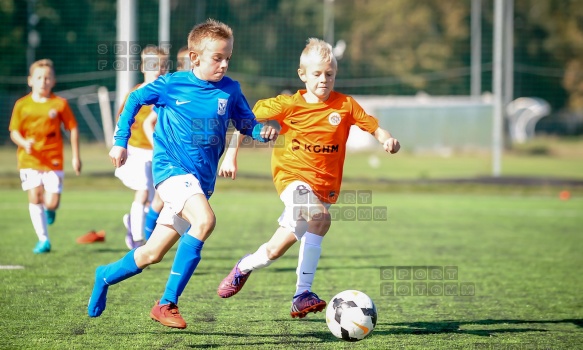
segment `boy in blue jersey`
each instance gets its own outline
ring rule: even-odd
[[[131,93],[120,116],[114,145],[109,154],[115,168],[123,165],[127,156],[127,144],[135,115],[142,105],[157,105],[158,119],[154,134],[153,175],[156,188],[164,204],[153,233],[145,245],[132,250],[116,262],[97,268],[93,290],[88,306],[89,317],[98,317],[105,310],[108,287],[142,272],[145,267],[160,262],[169,249],[180,239],[176,254],[163,296],[152,308],[150,317],[168,327],[186,328],[186,323],[178,311],[178,299],[200,261],[203,244],[213,231],[215,224],[215,215],[208,201],[214,189],[219,159],[224,150],[227,128],[231,122],[242,133],[263,142],[275,139],[278,133],[277,129],[259,124],[241,91],[239,83],[225,76],[232,53],[234,40],[231,28],[220,22],[210,19],[193,27],[188,37],[192,70],[165,75],[153,82]]]

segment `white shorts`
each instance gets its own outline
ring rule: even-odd
[[[322,206],[327,210],[330,208],[331,204],[319,200],[317,196],[313,192],[311,186],[304,182],[300,181],[294,181],[287,186],[280,196],[281,199],[285,206],[284,210],[278,220],[279,225],[293,232],[298,240],[303,236],[307,229],[307,222],[312,220],[313,216],[323,212]]]
[[[183,175],[173,176],[165,180],[157,186],[158,193],[164,204],[163,208],[156,223],[173,226],[178,231],[179,227],[175,227],[176,220],[176,216],[181,213],[187,200],[194,195],[204,193],[197,178],[193,174]]]
[[[153,151],[130,146],[128,146],[127,153],[127,159],[125,164],[115,170],[115,176],[121,180],[125,186],[135,191],[142,190],[146,190],[153,195],[154,191],[152,169],[152,157]]]
[[[64,171],[42,171],[31,169],[20,169],[20,175],[22,188],[24,192],[42,185],[45,191],[51,193],[62,193],[63,185]]]

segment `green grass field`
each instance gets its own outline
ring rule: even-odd
[[[406,155],[381,162],[381,168],[367,169],[364,157],[348,155],[346,176],[360,181],[347,181],[344,189],[373,190],[372,205],[387,208],[387,221],[335,221],[325,240],[313,291],[326,300],[345,289],[359,289],[375,300],[379,315],[377,327],[369,338],[355,344],[338,340],[329,332],[323,314],[311,314],[303,320],[289,318],[290,299],[294,289],[298,246],[274,264],[253,274],[242,292],[230,299],[222,300],[215,294],[218,284],[242,255],[253,251],[274,232],[282,206],[271,183],[263,178],[268,174],[269,158],[259,152],[242,152],[240,162],[241,178],[234,181],[220,179],[211,202],[218,219],[216,230],[205,245],[201,262],[180,300],[180,309],[189,326],[184,330],[169,329],[149,319],[150,309],[163,291],[175,251],[171,250],[162,263],[147,268],[143,273],[110,288],[107,311],[97,319],[88,318],[86,309],[96,266],[120,259],[126,252],[121,216],[128,210],[133,195],[113,178],[104,147],[85,146],[85,175],[77,178],[67,172],[66,186],[56,223],[49,229],[54,251],[40,257],[31,253],[36,240],[28,214],[26,195],[18,187],[12,148],[0,149],[0,309],[0,349],[191,349],[195,348],[258,349],[576,349],[583,345],[583,274],[583,200],[581,187],[568,188],[573,194],[570,200],[560,200],[557,193],[565,187],[544,186],[426,185],[377,183],[385,172],[390,179],[416,179],[489,175],[487,156],[456,156],[449,158]],[[541,155],[526,148],[505,156],[505,175],[512,175],[583,179],[580,141],[573,146],[566,142]],[[389,267],[451,266],[458,270],[456,283],[475,286],[473,296],[388,295],[388,286],[412,286],[413,280],[386,279]],[[74,239],[92,229],[107,231],[106,242],[79,246]]]
[[[35,238],[30,226],[24,194],[16,190],[3,191],[0,256],[0,265],[19,265],[25,268],[16,270],[1,270],[0,299],[0,349],[70,349],[309,348],[328,349],[455,348],[565,349],[579,347],[583,341],[582,254],[583,199],[566,201],[540,196],[409,194],[373,193],[373,205],[388,207],[388,221],[335,221],[325,241],[314,289],[324,300],[345,289],[358,289],[370,295],[377,305],[379,316],[377,327],[370,337],[356,344],[336,340],[328,331],[323,314],[311,314],[304,320],[292,320],[289,316],[290,297],[294,290],[297,247],[267,269],[254,273],[244,290],[232,299],[222,300],[216,294],[217,285],[242,255],[253,250],[275,230],[282,205],[272,192],[220,191],[211,199],[218,219],[216,230],[203,249],[203,259],[180,300],[181,311],[190,326],[185,330],[169,329],[149,319],[149,310],[162,293],[175,251],[171,251],[162,263],[152,266],[136,277],[110,288],[108,308],[100,318],[87,318],[86,309],[96,266],[120,259],[126,251],[121,217],[132,198],[128,192],[71,190],[65,195],[55,224],[50,229],[54,251],[39,257],[31,253]],[[458,270],[458,282],[475,284],[475,296],[388,296],[382,286],[403,281],[381,279],[383,266],[455,266]],[[106,229],[106,243],[78,246],[74,239],[90,229]]]

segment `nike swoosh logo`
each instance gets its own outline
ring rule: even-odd
[[[363,331],[365,335],[368,334],[369,330],[368,328],[353,321],[352,321],[354,324],[355,325],[362,330],[363,330]]]
[[[107,285],[109,285],[106,280],[106,278],[103,278],[104,283]]]
[[[180,105],[192,102],[190,101],[182,101],[176,100],[176,105]]]
[[[314,273],[310,273],[302,272],[302,274],[312,274]]]
[[[172,270],[170,274],[172,275],[176,275],[179,276],[182,274],[173,271]]]
[[[291,124],[295,124],[298,122],[296,121],[290,121]]]

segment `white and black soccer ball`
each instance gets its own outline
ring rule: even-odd
[[[373,301],[369,296],[362,292],[355,290],[347,290],[339,293],[331,299],[326,310],[326,321],[329,328],[333,335],[341,339],[352,342],[361,340],[371,334],[376,325],[377,319],[377,311]]]

